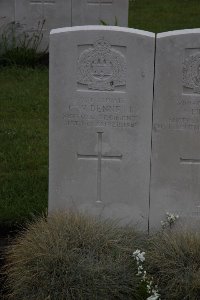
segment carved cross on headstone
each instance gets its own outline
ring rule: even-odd
[[[113,0],[87,0],[87,3],[93,5],[108,5],[113,3]]]
[[[77,153],[77,158],[80,159],[93,160],[97,160],[98,164],[97,171],[97,203],[101,203],[102,202],[101,195],[101,181],[102,173],[101,169],[102,165],[102,160],[118,160],[118,161],[122,160],[122,154],[118,155],[108,155],[102,154],[102,138],[103,132],[97,132],[98,140],[98,153],[96,154],[81,154]]]
[[[183,164],[200,164],[200,159],[192,158],[184,158],[180,157],[180,163]]]
[[[41,5],[42,13],[43,18],[45,19],[45,8],[50,5],[55,5],[55,0],[31,0],[30,3],[32,5]]]
[[[194,216],[199,218],[200,216],[200,205],[198,205],[197,204],[196,209],[193,213],[193,217]]]
[[[196,164],[196,165],[200,164],[200,159],[194,158],[184,158],[180,157],[180,163],[183,164]],[[200,214],[200,207],[199,204],[196,208],[198,209],[194,212],[193,213],[194,216],[198,216],[199,218]]]
[[[31,0],[30,3],[31,4],[38,4],[42,5],[55,4],[55,0]]]
[[[102,9],[103,7],[101,6],[112,5],[113,1],[114,0],[87,0],[87,4],[92,6],[93,5],[98,6],[95,9],[98,14],[99,22],[102,18]]]

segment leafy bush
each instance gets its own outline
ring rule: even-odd
[[[1,51],[0,60],[0,65],[2,66],[11,65],[27,67],[34,67],[41,64],[48,59],[47,49],[41,51],[40,48],[43,37],[43,28],[45,23],[45,19],[43,22],[38,22],[37,29],[33,33],[29,33],[24,31],[23,27],[20,23],[16,22],[12,22],[6,25],[6,26],[3,30],[2,36],[0,37],[1,41],[1,46],[0,53]]]
[[[154,278],[158,280],[159,291],[161,291],[161,299],[170,300],[200,300],[200,231],[185,231],[183,230],[179,232],[176,231],[164,232],[157,234],[150,238],[149,248],[147,262],[149,265],[149,269]]]
[[[101,221],[97,219],[78,214],[69,213],[67,214],[55,214],[50,216],[46,219],[42,218],[36,222],[29,225],[27,230],[21,233],[14,243],[7,251],[7,264],[5,272],[7,276],[7,286],[10,292],[8,299],[36,299],[40,300],[47,299],[55,300],[66,299],[104,300],[121,299],[147,299],[146,290],[142,287],[140,279],[137,275],[137,266],[135,261],[132,256],[133,251],[137,246],[137,233],[129,228],[121,228],[111,221]]]
[[[87,300],[112,300],[116,299],[129,300],[139,300],[154,299],[159,297],[151,296],[147,289],[152,279],[153,285],[158,284],[158,292],[162,296],[158,299],[169,300],[200,300],[200,232],[180,231],[163,231],[147,238],[143,235],[139,234],[130,227],[120,228],[114,221],[104,220],[73,213],[63,214],[51,214],[48,218],[43,217],[32,223],[17,237],[12,245],[8,247],[6,255],[6,264],[4,273],[7,277],[6,286],[8,293],[8,299],[22,300],[29,299],[41,300],[45,299],[56,300],[64,299]],[[143,263],[143,253],[146,257],[144,270],[134,257],[134,253],[141,257]],[[147,251],[143,252],[139,250],[133,251],[139,248]],[[148,279],[142,279],[148,275]]]

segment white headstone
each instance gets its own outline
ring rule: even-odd
[[[129,0],[73,0],[72,5],[72,26],[79,25],[99,25],[102,19],[108,25],[115,25],[116,21],[118,26],[122,26],[127,27],[128,25],[128,14]]]
[[[4,25],[14,21],[14,13],[15,15],[14,6],[14,0],[10,0],[8,4],[8,0],[1,0],[0,3],[0,31],[2,31],[3,24]]]
[[[10,23],[8,22],[14,21],[20,24],[21,32],[26,32],[30,35],[38,33],[38,24],[39,26],[39,31],[44,20],[46,21],[42,29],[43,38],[39,49],[45,49],[49,43],[49,33],[51,29],[77,25],[99,25],[101,20],[105,21],[109,25],[115,25],[116,21],[118,26],[128,26],[128,0],[0,0],[0,25]]]
[[[117,27],[93,26],[84,26],[54,30],[50,34],[50,132],[49,183],[49,211],[73,208],[86,212],[98,214],[108,217],[117,217],[126,222],[132,221],[146,228],[148,221],[150,164],[153,78],[154,68],[154,34],[148,32]]]
[[[21,0],[16,2],[15,7],[15,20],[20,22],[25,27],[23,28],[27,31],[33,32],[37,30],[39,22],[41,23],[45,20],[43,31],[43,35],[44,37],[42,42],[44,46],[49,44],[49,33],[52,28],[56,28],[66,26],[71,26],[71,1],[67,0]]]
[[[160,220],[165,220],[165,213],[168,212],[180,215],[179,222],[183,223],[187,220],[192,223],[200,220],[200,29],[183,30],[157,34],[156,58],[155,79],[155,91],[154,110],[152,168],[151,191],[151,206],[150,223],[152,227],[160,227]]]

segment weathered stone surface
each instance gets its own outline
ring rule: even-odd
[[[109,217],[117,217],[126,223],[130,221],[137,223],[144,228],[147,228],[148,219],[151,137],[153,80],[154,40],[154,34],[148,32],[117,27],[92,26],[56,29],[51,32],[50,53],[50,116],[49,199],[49,211],[72,208]]]
[[[155,79],[155,97],[153,109],[154,110],[152,168],[151,191],[151,204],[150,223],[152,227],[160,227],[160,221],[165,219],[165,212],[179,213],[181,223],[194,223],[200,220],[200,114],[200,77],[199,73],[200,63],[200,29],[193,30],[184,30],[158,34],[157,37]]]
[[[71,26],[71,1],[61,0],[21,0],[16,3],[15,12],[15,20],[23,25],[25,30],[31,32],[37,31],[38,25],[40,21],[40,28],[42,22],[45,21],[43,29],[43,39],[42,43],[43,47],[47,46],[49,43],[49,33],[52,28],[55,28],[67,26]]]
[[[8,0],[1,0],[0,3],[0,31],[2,31],[2,26],[9,23],[10,22],[14,21],[14,0],[9,1],[9,5],[8,2]]]
[[[0,25],[7,24],[12,21],[19,22],[21,26],[21,30],[32,34],[38,32],[38,24],[41,30],[41,25],[45,19],[45,23],[42,31],[43,37],[40,49],[45,49],[49,43],[49,33],[51,29],[56,28],[67,27],[77,25],[90,25],[94,24],[96,25],[100,24],[100,20],[104,21],[109,25],[114,25],[116,19],[119,26],[128,26],[128,0],[55,0],[0,0]]]
[[[100,20],[104,21],[109,25],[115,25],[116,19],[118,26],[122,26],[127,27],[128,25],[128,12],[129,0],[74,0],[72,3],[72,26],[79,25],[96,25],[100,24]]]

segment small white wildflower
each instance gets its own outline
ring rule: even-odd
[[[146,281],[146,277],[147,273],[145,270],[143,273],[142,281],[146,282],[144,281]]]
[[[151,288],[149,284],[147,284],[146,288],[147,286],[147,292],[150,293],[151,292]]]
[[[134,257],[138,255],[140,252],[140,250],[138,249],[134,251],[133,254]]]
[[[133,252],[133,256],[137,261],[137,262],[141,261],[141,262],[145,261],[145,256],[144,258],[145,252],[141,252],[141,251],[137,249],[137,250]]]
[[[151,295],[151,296],[146,299],[148,300],[158,300],[160,296],[159,294],[157,295]]]
[[[144,272],[142,272],[143,270],[143,266],[141,265],[140,265],[138,267],[138,273],[135,275],[140,275]]]
[[[169,221],[174,220],[174,215],[173,214],[169,214],[168,212],[167,217],[168,222]]]
[[[167,222],[163,221],[161,221],[161,225],[163,229],[164,228],[167,226]]]
[[[142,271],[137,271],[139,272],[135,275],[140,276],[142,273]]]
[[[148,280],[147,276],[147,272],[143,269],[143,265],[142,264],[145,260],[145,252],[140,252],[142,251],[138,249],[134,251],[132,255],[136,261],[138,267],[138,271],[136,275],[139,276],[141,275],[141,282],[145,282],[148,294],[152,295],[146,300],[159,300],[159,296],[160,296],[157,292],[157,286],[153,286],[153,278],[152,278]],[[165,222],[164,222],[162,223],[167,223]]]
[[[161,221],[161,224],[163,229],[169,226],[171,229],[171,227],[176,221],[179,217],[179,216],[178,214],[174,214],[172,213],[166,212],[166,221]]]
[[[145,257],[143,256],[145,256],[145,252],[142,252],[138,254],[138,256],[141,262],[144,262],[145,261]]]

